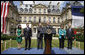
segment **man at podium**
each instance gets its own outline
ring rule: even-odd
[[[46,54],[51,53],[51,49],[52,41],[52,34],[47,35],[49,34],[45,34],[44,37],[45,46],[45,50],[44,53]],[[46,25],[44,29],[46,30],[47,29],[51,29],[52,27],[52,26],[48,24],[50,24],[48,20],[47,25],[47,27]]]

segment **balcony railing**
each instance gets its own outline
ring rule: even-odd
[[[49,13],[47,12],[48,13],[44,12],[46,13],[42,12],[28,12],[22,11],[24,12],[19,11],[19,14],[44,14],[55,15],[60,15],[62,13],[56,13],[58,12],[54,13],[56,12],[52,13],[54,12]]]

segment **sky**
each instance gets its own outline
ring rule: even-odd
[[[55,5],[57,5],[58,2],[60,2],[60,6],[61,4],[60,8],[61,10],[63,6],[64,7],[66,2],[65,1],[51,1],[52,3],[50,4]],[[50,1],[35,1],[35,4],[39,4],[39,3],[43,4],[48,5]],[[23,1],[23,4],[33,4],[33,1]],[[20,4],[20,1],[14,1],[14,4],[17,5],[18,8]],[[64,3],[64,4],[63,5],[63,3]]]
[[[60,2],[60,10],[62,10],[62,9],[66,4],[67,3],[70,1],[51,1],[52,3],[50,4],[55,5],[57,5],[58,2]],[[48,5],[50,1],[35,1],[35,4],[39,4],[39,3],[43,4]],[[23,1],[23,4],[33,4],[33,1]],[[14,1],[14,4],[17,5],[18,9],[19,8],[20,2],[21,1]],[[81,2],[83,5],[84,3],[84,1],[78,1]]]

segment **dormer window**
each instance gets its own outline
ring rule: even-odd
[[[51,10],[54,11],[55,11],[55,9]]]
[[[48,13],[52,12],[51,11],[51,9],[48,9]]]
[[[32,8],[29,8],[29,12],[32,13]]]
[[[20,11],[23,12],[23,8],[20,8]]]
[[[48,8],[50,8],[50,5],[48,5]]]
[[[51,7],[54,8],[54,5]]]
[[[28,7],[27,3],[25,6]]]
[[[29,6],[32,7],[32,5]]]
[[[25,8],[25,12],[28,12],[28,10],[29,9]]]

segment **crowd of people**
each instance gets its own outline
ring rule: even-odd
[[[28,23],[25,25],[28,26],[24,29],[21,28],[21,25],[18,25],[18,29],[17,27],[16,32],[17,38],[16,39],[18,43],[18,49],[21,49],[22,36],[24,33],[25,41],[25,50],[28,50],[26,49],[30,50],[31,48],[31,41],[32,33],[32,29],[30,28]],[[64,27],[64,25],[61,25],[59,31],[59,48],[62,49],[64,48],[64,43],[65,37],[68,41],[68,47],[66,48],[71,49],[72,49],[72,41],[74,38],[74,31],[71,27],[71,24],[69,24],[69,28],[65,30]],[[43,35],[44,37],[45,47],[46,49],[46,43],[47,45],[46,38],[49,38],[50,41],[50,47],[53,45],[51,45],[52,43],[52,34],[48,36],[46,35],[40,34],[40,33],[43,29],[43,27],[41,23],[40,22],[37,28],[37,34],[38,32],[37,37],[37,49],[43,49]],[[53,26],[49,25],[51,23],[47,22],[47,26],[44,28],[50,28]],[[51,37],[49,37],[49,36],[50,36]],[[52,48],[50,48],[50,49],[51,49]]]

